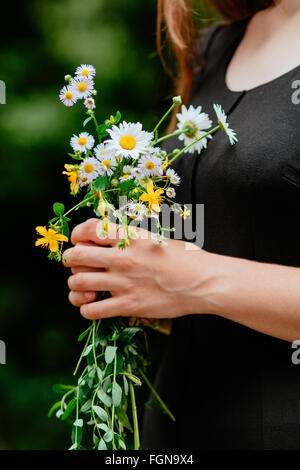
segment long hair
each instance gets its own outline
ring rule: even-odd
[[[195,53],[195,45],[198,32],[194,21],[193,0],[158,0],[157,29],[157,49],[162,62],[165,69],[173,79],[175,86],[175,93],[181,96],[184,103],[187,104],[189,100],[194,72],[196,54]],[[266,8],[274,4],[274,0],[211,0],[208,2],[227,22],[236,22],[250,17],[257,12]],[[162,41],[163,34],[164,32],[173,52],[172,57],[172,68],[168,65],[163,52]],[[173,119],[170,125],[174,124],[174,114]]]

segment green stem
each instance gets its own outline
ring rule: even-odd
[[[176,105],[174,102],[172,105],[163,116],[153,130],[154,135],[155,134],[160,126],[170,113],[172,112]],[[156,142],[157,144],[157,141]]]
[[[90,339],[92,332],[92,328],[91,328],[86,342],[79,359],[77,363],[76,367],[73,373],[73,375],[76,375],[79,367],[81,363],[83,356],[84,353],[87,347],[90,340]]]
[[[95,344],[95,336],[96,324],[96,320],[93,320],[93,325],[92,329],[93,335],[93,350],[94,362],[96,370],[97,370],[97,360]]]
[[[131,401],[132,407],[132,412],[134,431],[134,450],[139,450],[140,446],[139,430],[136,404],[134,386],[131,381],[129,384]]]
[[[182,130],[177,130],[170,134],[168,134],[162,137],[157,140],[156,141],[155,143],[157,144],[172,137],[177,136],[184,133],[183,132]]]
[[[186,146],[179,152],[168,162],[168,166],[172,163],[188,149],[201,140],[205,138],[219,130],[221,128],[220,125],[218,125],[210,131],[203,135],[202,136]]]
[[[149,388],[160,404],[164,410],[169,416],[172,420],[173,421],[175,421],[175,417],[174,416],[171,412],[167,406],[158,394],[149,380],[141,369],[139,367],[139,372],[143,378],[145,382]]]
[[[112,440],[112,447],[114,451],[115,449],[114,430],[115,409],[115,406],[113,403],[112,408],[112,417],[111,422]],[[114,361],[113,380],[113,387],[116,381],[116,372],[117,358],[117,354],[115,354]],[[114,339],[114,346],[116,346],[116,342]]]
[[[78,420],[79,412],[79,386],[77,387],[76,400],[76,421]],[[78,430],[78,426],[76,424],[75,429],[75,438],[76,448],[77,446]]]

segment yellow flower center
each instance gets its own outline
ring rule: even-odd
[[[78,144],[82,146],[86,145],[87,143],[87,139],[84,137],[80,137],[78,140]]]
[[[88,76],[90,72],[89,71],[88,69],[83,69],[81,73],[83,77],[84,76]]]
[[[120,143],[121,147],[127,150],[131,150],[135,147],[136,143],[135,137],[127,135],[129,136],[124,136],[120,139]]]
[[[127,179],[130,175],[129,174],[126,174],[122,176],[124,177],[122,178]]]
[[[108,160],[103,160],[102,163],[107,167],[105,168],[110,168],[111,164],[112,163]]]
[[[93,165],[89,163],[90,164],[86,164],[85,163],[84,168],[85,173],[90,173],[94,170],[94,166]]]
[[[154,167],[155,166],[153,162],[149,161],[147,162],[146,162],[145,166],[147,170],[152,170]]]
[[[85,92],[87,89],[87,84],[84,82],[80,82],[77,87],[78,91],[81,92]]]
[[[68,100],[72,99],[72,92],[68,91],[65,93],[65,98]]]
[[[101,154],[102,155],[109,152],[108,151],[108,150],[105,149],[100,152]]]

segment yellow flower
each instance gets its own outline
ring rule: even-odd
[[[70,183],[70,189],[72,193],[72,194],[76,195],[77,194],[79,190],[78,179],[78,173],[76,169],[74,169],[74,165],[66,164],[64,166],[67,171],[63,171],[62,174],[66,174],[68,176],[68,180]]]
[[[188,216],[189,217],[191,214],[191,210],[186,209],[182,210],[181,215],[181,217],[184,219],[182,220],[186,220]]]
[[[143,193],[140,197],[140,200],[144,201],[149,203],[149,209],[152,210],[152,209],[157,212],[160,212],[160,205],[163,199],[162,195],[165,191],[163,189],[159,189],[155,191],[154,190],[153,180],[150,180],[147,185],[146,190],[147,188],[147,193]]]
[[[168,156],[167,156],[164,161],[162,165],[162,168],[164,172],[167,168],[169,164]]]
[[[49,228],[48,230],[45,226],[38,226],[36,227],[36,231],[40,236],[41,234],[42,238],[40,238],[35,242],[35,246],[40,246],[45,248],[49,247],[50,251],[53,252],[57,252],[59,248],[59,244],[58,242],[68,241],[68,239],[65,235],[58,233],[53,229]]]

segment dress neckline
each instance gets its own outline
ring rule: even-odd
[[[294,67],[280,75],[266,82],[249,89],[239,90],[233,90],[228,87],[226,79],[228,67],[245,33],[250,18],[240,23],[241,28],[239,29],[239,33],[237,38],[235,37],[232,47],[229,47],[228,54],[225,54],[226,58],[223,73],[223,80],[225,88],[227,92],[233,95],[247,94],[261,90],[276,83],[286,79],[289,75],[297,72],[300,68],[300,64]]]

